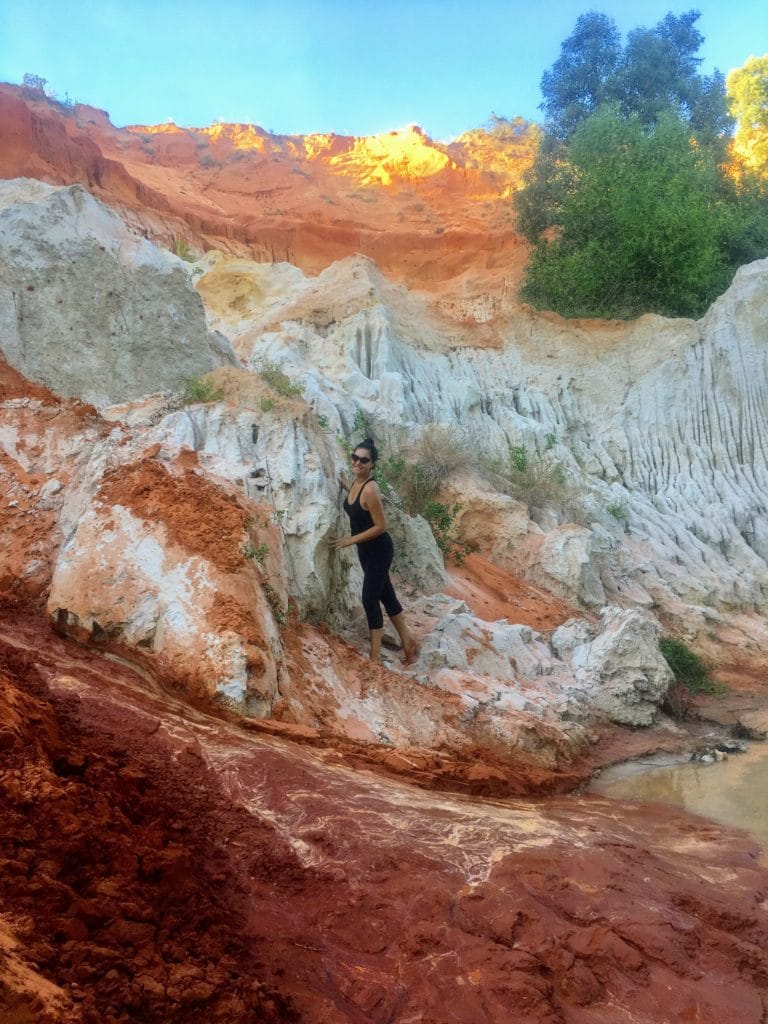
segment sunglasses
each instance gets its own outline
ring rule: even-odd
[[[359,462],[364,465],[370,463],[371,459],[368,457],[361,457],[354,453],[352,453],[350,457],[352,462],[355,463]]]

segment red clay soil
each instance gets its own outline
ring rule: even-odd
[[[15,399],[28,399],[39,403],[43,406],[54,408],[64,415],[64,419],[79,424],[84,420],[91,421],[99,421],[99,415],[95,407],[76,398],[61,399],[47,388],[26,378],[7,362],[0,353],[0,401],[9,401]]]
[[[506,142],[484,131],[471,133],[450,146],[432,141],[418,129],[385,134],[370,140],[341,136],[277,136],[251,125],[216,125],[206,129],[180,128],[174,125],[114,127],[105,112],[80,104],[69,110],[31,90],[0,84],[0,177],[28,176],[56,184],[80,183],[142,228],[148,236],[166,245],[179,236],[202,249],[217,248],[269,262],[288,261],[314,275],[334,261],[359,252],[370,256],[386,274],[415,288],[439,293],[449,280],[462,283],[446,292],[455,306],[456,296],[490,293],[498,298],[514,290],[527,261],[528,247],[514,229],[511,198],[535,152],[535,131],[526,130]]]
[[[59,540],[57,534],[58,511],[49,501],[41,500],[41,488],[52,477],[66,484],[69,470],[66,465],[47,466],[44,454],[46,436],[61,440],[68,435],[84,435],[95,441],[110,429],[100,418],[93,407],[76,399],[61,400],[46,388],[24,378],[0,356],[0,424],[8,422],[17,438],[15,447],[26,456],[28,469],[0,448],[0,474],[6,482],[0,497],[0,549],[4,571],[0,570],[0,593],[6,603],[12,597],[24,604],[34,601],[43,604]],[[30,565],[37,566],[36,572],[28,572]]]
[[[0,836],[2,915],[18,941],[16,953],[38,977],[60,986],[66,1004],[52,1017],[33,985],[12,989],[0,946],[0,1021],[22,1024],[95,1024],[288,1021],[331,1024],[668,1024],[676,1022],[762,1024],[768,989],[768,872],[755,864],[755,845],[714,825],[670,810],[592,798],[490,802],[433,794],[341,765],[335,751],[296,746],[284,739],[260,736],[179,703],[150,680],[45,633],[43,623],[0,620]]]
[[[0,914],[15,930],[19,953],[34,972],[55,982],[67,995],[66,1005],[51,1017],[34,984],[15,994],[5,983],[0,958],[0,1021],[21,1024],[117,1024],[128,1020],[160,1024],[205,1021],[290,1021],[296,1018],[284,1000],[260,984],[255,949],[239,937],[245,920],[242,889],[215,845],[218,813],[215,784],[194,757],[171,759],[167,751],[142,749],[136,753],[80,726],[70,708],[52,702],[32,654],[5,647],[0,652]],[[252,857],[259,860],[259,840],[251,827]]]
[[[118,504],[130,509],[140,518],[162,523],[166,528],[169,541],[176,543],[189,552],[206,558],[225,572],[235,572],[244,562],[245,532],[250,513],[240,505],[236,497],[226,493],[202,476],[185,474],[175,475],[158,462],[151,459],[144,459],[132,465],[121,467],[105,476],[98,498],[107,508]]]
[[[36,384],[21,375],[0,355],[0,400],[4,401],[17,398],[35,398],[48,405],[60,405],[61,401],[48,389],[41,385]]]
[[[451,567],[448,574],[449,584],[445,589],[445,593],[465,601],[474,615],[486,621],[493,621],[504,617],[511,623],[526,625],[538,631],[543,632],[554,629],[572,617],[589,618],[585,612],[475,553],[470,553],[460,565]]]

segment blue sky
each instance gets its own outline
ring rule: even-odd
[[[174,122],[201,127],[215,120],[251,122],[280,133],[336,132],[363,136],[417,122],[436,138],[449,139],[497,114],[539,119],[541,73],[551,66],[580,14],[595,9],[613,16],[623,34],[635,26],[653,26],[670,11],[678,15],[693,7],[703,13],[697,25],[704,36],[702,71],[726,71],[768,51],[768,0],[702,0],[675,6],[670,0],[635,2],[575,0],[407,0],[195,0],[0,0],[0,81],[19,82],[27,71],[47,78],[52,92],[108,110],[114,124]]]

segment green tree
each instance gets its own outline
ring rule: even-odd
[[[604,102],[611,98],[608,85],[621,59],[620,35],[614,21],[606,15],[593,11],[579,16],[573,33],[562,44],[561,55],[550,70],[544,73],[541,83],[543,101],[541,108],[545,114],[545,125],[548,132],[557,138],[567,139],[578,125]]]
[[[748,168],[762,178],[768,179],[768,54],[761,57],[750,57],[742,67],[732,70],[727,77],[727,92],[731,111],[738,123],[734,139],[734,150]]]
[[[637,116],[643,124],[652,125],[662,113],[671,110],[699,133],[713,139],[728,131],[733,124],[727,106],[723,76],[717,72],[708,78],[699,74],[701,59],[695,55],[705,40],[695,27],[701,13],[692,10],[678,16],[669,14],[653,28],[638,28],[630,32],[623,48],[615,21],[606,15],[592,12],[579,16],[573,33],[562,44],[561,55],[550,70],[544,73],[541,84],[546,131],[559,139],[568,140],[581,123],[605,103],[618,102],[624,116]]]
[[[724,236],[733,228],[720,199],[717,167],[710,151],[691,142],[691,130],[671,112],[660,114],[654,127],[646,126],[638,115],[623,116],[617,103],[602,108],[581,125],[572,138],[559,179],[563,189],[558,203],[553,206],[553,219],[560,227],[556,238],[540,237],[529,264],[521,296],[532,304],[571,316],[634,317],[647,310],[669,315],[698,316],[727,284],[730,270],[723,249]]]
[[[541,79],[546,132],[524,187],[515,197],[518,229],[535,247],[527,269],[522,296],[536,306],[553,309],[567,316],[635,316],[650,310],[669,315],[698,316],[727,285],[736,266],[768,253],[768,211],[764,189],[745,175],[735,177],[727,166],[733,119],[727,105],[724,78],[718,71],[708,77],[700,74],[698,11],[692,10],[679,16],[669,14],[654,27],[633,29],[623,47],[613,19],[593,11],[580,17],[572,34],[563,44],[560,58]]]

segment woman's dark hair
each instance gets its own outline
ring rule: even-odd
[[[371,461],[375,464],[378,460],[378,451],[372,438],[366,438],[355,446],[355,450],[359,448],[363,448],[370,452]]]

